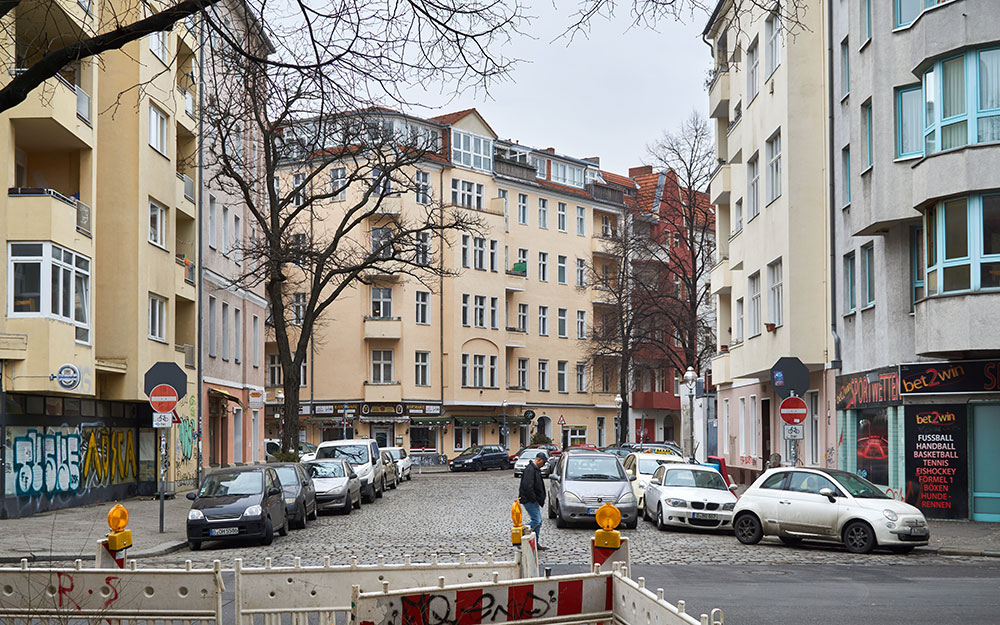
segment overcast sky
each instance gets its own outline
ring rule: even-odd
[[[441,108],[443,113],[476,106],[500,137],[538,148],[554,147],[559,152],[576,157],[600,156],[603,169],[627,175],[627,168],[648,162],[646,147],[666,130],[675,128],[695,107],[705,115],[709,99],[703,85],[712,54],[699,36],[708,18],[701,12],[685,19],[685,23],[665,22],[658,25],[656,33],[646,28],[632,28],[625,10],[613,21],[596,19],[588,38],[577,37],[569,46],[565,40],[552,41],[564,31],[576,6],[572,1],[558,0],[556,7],[545,0],[535,0],[528,13],[537,16],[527,28],[535,38],[521,38],[504,53],[524,60],[513,73],[512,82],[492,87],[489,98],[471,93]],[[428,95],[424,100],[434,102],[435,95]]]

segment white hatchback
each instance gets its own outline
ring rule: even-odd
[[[383,449],[390,454],[396,463],[400,480],[412,480],[412,460],[408,451],[402,447],[387,447]]]
[[[925,518],[919,509],[888,497],[877,486],[855,474],[839,470],[795,468],[773,468],[762,474],[742,495],[735,506],[733,526],[737,539],[744,544],[756,544],[765,535],[774,535],[790,546],[806,539],[841,542],[853,553],[868,553],[877,547],[885,547],[897,553],[907,553],[916,547],[928,544],[929,532]]]

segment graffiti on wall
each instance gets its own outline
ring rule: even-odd
[[[175,471],[172,479],[182,482],[195,479],[198,464],[195,459],[197,440],[197,396],[195,392],[189,392],[187,396],[179,402],[174,411],[179,422],[174,424],[171,434],[171,442]]]
[[[26,429],[22,435],[14,437],[8,444],[8,451],[11,455],[14,475],[14,491],[19,496],[30,496],[43,494],[78,493],[97,487],[136,481],[138,476],[135,437],[134,429],[93,426],[50,428],[40,431],[34,428]]]

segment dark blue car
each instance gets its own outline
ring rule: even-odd
[[[449,462],[449,467],[451,471],[467,470],[480,471],[492,468],[509,469],[511,465],[506,451],[500,445],[470,446]]]

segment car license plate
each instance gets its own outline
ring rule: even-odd
[[[236,535],[239,531],[238,527],[228,527],[224,528],[215,528],[210,530],[210,535],[215,536]]]
[[[692,518],[708,520],[717,520],[717,515],[712,513],[706,513],[692,512]]]
[[[587,514],[590,515],[596,515],[598,508],[588,508],[587,510]]]
[[[918,536],[926,536],[928,533],[928,529],[923,527],[912,527],[911,530],[911,535]]]

